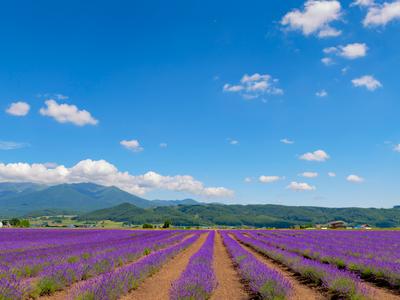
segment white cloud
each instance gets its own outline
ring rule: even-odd
[[[30,145],[26,143],[22,143],[10,141],[0,141],[0,150],[12,150],[17,149],[24,148],[29,146]]]
[[[328,66],[333,64],[334,63],[332,59],[333,58],[327,57],[325,57],[321,59],[321,61],[324,65]]]
[[[366,56],[368,48],[366,44],[364,43],[351,43],[353,44],[348,44],[345,46],[329,47],[322,50],[326,54],[335,54],[339,56],[343,57],[347,59],[354,59]]]
[[[282,177],[278,176],[270,176],[262,175],[259,177],[259,181],[262,183],[272,183],[283,179]]]
[[[322,30],[318,33],[318,37],[323,38],[332,37],[336,37],[342,34],[342,31],[329,27]]]
[[[314,186],[312,186],[307,183],[301,183],[293,181],[285,188],[290,189],[296,191],[309,191],[316,190],[316,187]]]
[[[319,37],[332,37],[340,35],[340,31],[331,27],[330,23],[339,20],[341,15],[341,5],[339,1],[333,0],[307,0],[304,5],[304,10],[295,9],[285,15],[281,21],[281,24],[292,30],[300,30],[303,34],[307,36],[311,34],[318,34]]]
[[[318,173],[316,172],[304,172],[300,174],[299,175],[299,176],[307,178],[313,178],[318,177]]]
[[[327,94],[326,90],[322,89],[322,90],[316,92],[316,96],[319,97],[324,97],[328,96],[328,92]]]
[[[352,43],[354,44],[349,44],[345,46],[341,46],[339,47],[340,49],[339,55],[348,59],[355,59],[357,58],[366,56],[366,55],[368,48],[365,43]]]
[[[398,144],[394,146],[393,149],[395,152],[400,152],[400,144]]]
[[[356,0],[349,6],[357,6],[366,7],[373,6],[375,4],[374,0]]]
[[[91,125],[96,125],[99,121],[91,116],[90,112],[83,110],[79,110],[76,105],[64,104],[58,104],[54,99],[50,99],[45,101],[47,108],[40,108],[40,114],[44,116],[48,116],[53,118],[60,123],[72,123],[78,126]]]
[[[346,180],[353,183],[362,183],[364,180],[365,179],[357,175],[352,174],[348,176],[347,176]]]
[[[365,27],[370,26],[380,26],[378,25],[384,26],[388,23],[394,20],[400,19],[400,0],[390,2],[386,2],[380,5],[374,5],[369,7],[368,12],[366,16],[363,21],[363,24]]]
[[[160,145],[160,148],[167,148],[168,146],[168,144],[163,142],[164,143],[160,143],[159,147]]]
[[[141,146],[138,140],[122,140],[119,144],[126,148],[134,152],[140,152],[144,150]]]
[[[28,103],[20,101],[12,103],[11,103],[9,107],[7,108],[6,112],[11,115],[20,117],[25,116],[29,113],[30,107],[30,106]]]
[[[328,154],[325,151],[321,150],[317,150],[315,151],[306,153],[300,156],[300,159],[304,160],[311,161],[323,162],[330,158]]]
[[[74,183],[91,182],[107,186],[115,186],[130,193],[142,195],[149,191],[157,189],[161,189],[179,192],[184,192],[207,197],[229,197],[234,195],[233,191],[223,187],[207,187],[201,182],[189,175],[164,176],[152,171],[150,171],[142,175],[132,175],[127,172],[121,172],[112,164],[104,160],[97,161],[86,159],[69,168],[62,165],[55,166],[50,168],[43,164],[13,163],[5,164],[0,162],[0,182],[31,182],[52,185],[64,183]]]
[[[252,182],[252,178],[250,177],[246,177],[245,179],[244,177],[244,182],[248,183]]]
[[[243,97],[248,100],[260,97],[260,96],[268,94],[271,95],[283,95],[283,90],[277,87],[278,80],[267,74],[254,73],[253,75],[249,75],[245,74],[242,78],[239,84],[234,85],[228,84],[223,85],[223,91],[226,92],[240,93]]]
[[[382,86],[381,82],[380,82],[371,75],[364,75],[364,76],[357,78],[356,78],[352,80],[352,84],[356,87],[364,87],[368,89],[366,90],[373,91],[377,89],[377,88],[381,88]]]
[[[328,172],[328,176],[331,177],[336,177],[336,173],[332,172]]]
[[[280,142],[286,144],[294,144],[294,141],[286,138],[282,139],[281,138]]]

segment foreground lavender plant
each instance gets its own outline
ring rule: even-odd
[[[191,237],[176,245],[158,251],[150,254],[137,262],[120,268],[114,271],[106,273],[86,281],[72,293],[72,299],[77,300],[115,300],[132,290],[137,288],[143,280],[156,272],[166,261],[170,259],[178,253],[192,244],[199,238],[199,234],[196,234]]]
[[[373,282],[377,280],[391,287],[400,291],[400,232],[396,231],[304,231],[287,230],[283,231],[272,231],[246,232],[253,237],[262,240],[272,246],[298,254],[304,257],[333,265],[341,269],[347,269],[361,276],[362,278]]]
[[[229,236],[227,232],[221,232],[224,244],[227,248],[230,255],[233,259],[238,268],[239,274],[248,284],[252,292],[261,299],[268,300],[280,300],[287,299],[292,292],[292,286],[281,274],[276,271],[269,268],[264,264],[255,258],[251,253],[247,251],[236,241]]]
[[[305,258],[296,254],[270,246],[266,242],[248,237],[236,230],[234,234],[241,242],[264,254],[274,260],[281,263],[300,275],[304,278],[313,283],[324,287],[331,293],[333,298],[357,300],[366,299],[371,299],[369,292],[363,288],[359,279],[357,276],[349,272],[343,270],[339,270],[338,268]]]
[[[185,270],[181,275],[179,279],[173,282],[170,292],[170,300],[201,300],[208,299],[211,295],[217,283],[212,264],[213,262],[214,242],[215,232],[213,231],[209,233],[206,241],[197,253],[192,256]]]

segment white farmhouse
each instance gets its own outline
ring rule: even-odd
[[[3,226],[3,224],[0,220],[0,228],[4,227]]]

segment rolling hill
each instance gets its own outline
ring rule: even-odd
[[[79,216],[79,220],[107,220],[120,221],[132,224],[155,223],[161,223],[169,219],[174,225],[191,226],[207,226],[211,225],[234,226],[274,227],[281,228],[286,228],[294,225],[315,224],[323,224],[335,220],[342,220],[351,225],[364,224],[366,223],[378,227],[400,227],[400,214],[399,209],[353,208],[334,208],[290,206],[274,205],[228,205],[214,204],[192,205],[183,205],[164,207],[149,208],[145,209],[136,207],[128,202],[114,207],[95,211]]]

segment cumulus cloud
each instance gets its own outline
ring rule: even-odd
[[[286,138],[284,138],[280,140],[281,143],[288,144],[294,144],[294,141]]]
[[[351,43],[353,44],[348,44],[344,46],[340,45],[341,46],[333,47],[326,48],[322,51],[326,54],[335,54],[344,58],[349,59],[354,59],[366,56],[368,48],[366,44],[364,43]]]
[[[12,150],[17,149],[24,148],[29,146],[30,145],[26,143],[22,143],[11,141],[0,141],[0,150]]]
[[[285,15],[281,21],[281,24],[292,30],[300,30],[304,35],[317,34],[320,38],[329,37],[334,37],[340,35],[342,31],[332,28],[330,24],[334,21],[339,20],[341,15],[341,5],[339,1],[333,0],[309,0],[305,2],[303,10],[295,9]]]
[[[248,183],[252,182],[252,178],[250,177],[245,177],[244,180],[244,182]]]
[[[327,94],[326,90],[322,89],[322,90],[316,92],[316,96],[319,97],[324,97],[328,96],[328,92]]]
[[[168,144],[163,142],[164,143],[161,143],[159,144],[160,148],[167,148],[168,146]]]
[[[398,144],[393,147],[393,151],[398,152],[400,152],[400,144]]]
[[[299,176],[307,178],[313,178],[318,177],[318,173],[316,172],[304,172],[300,174],[299,175]]]
[[[72,183],[91,182],[106,186],[115,186],[130,193],[142,195],[149,191],[156,189],[161,189],[179,192],[184,192],[209,197],[229,197],[234,195],[233,191],[223,187],[207,187],[201,182],[189,175],[184,175],[166,176],[150,171],[142,175],[132,175],[127,172],[121,172],[112,164],[104,160],[96,160],[86,159],[69,168],[62,165],[58,165],[49,167],[44,164],[12,163],[6,164],[0,162],[0,182],[31,182],[52,185],[64,183]]]
[[[382,86],[381,82],[376,79],[371,75],[364,75],[364,76],[357,78],[353,79],[352,82],[353,86],[358,87],[365,87],[367,90],[372,91],[382,87]]]
[[[272,78],[272,75],[255,73],[253,75],[249,75],[245,74],[240,81],[240,83],[233,85],[228,83],[223,86],[223,91],[226,92],[240,93],[245,99],[254,99],[266,94],[273,95],[283,95],[283,90],[277,87],[278,79]]]
[[[347,176],[346,180],[353,183],[362,183],[364,180],[365,179],[357,175],[352,174],[348,176]]]
[[[11,103],[7,109],[6,110],[7,113],[11,115],[20,117],[25,116],[29,113],[30,107],[31,106],[27,103],[22,101],[18,101],[18,102]]]
[[[316,187],[314,186],[312,186],[307,183],[302,183],[293,181],[285,188],[295,191],[309,191],[316,190]]]
[[[363,21],[363,25],[366,27],[371,26],[384,26],[388,23],[392,21],[400,19],[400,0],[390,2],[384,2],[383,4],[375,5],[371,5],[368,10],[367,14]]]
[[[323,162],[330,158],[328,154],[325,151],[321,150],[317,150],[313,152],[308,152],[300,156],[300,159],[308,161],[312,161]]]
[[[96,125],[98,122],[88,111],[84,110],[79,110],[77,106],[68,104],[58,104],[54,99],[50,99],[45,101],[46,107],[40,108],[40,114],[44,116],[48,116],[54,118],[57,122],[62,123],[70,123],[74,124],[78,126],[92,125]]]
[[[328,172],[328,176],[331,177],[336,177],[336,173],[332,172]]]
[[[262,175],[259,177],[259,181],[262,183],[272,183],[280,180],[283,179],[282,177],[278,176],[270,176]]]
[[[121,145],[127,149],[128,149],[134,152],[140,152],[144,150],[141,146],[139,142],[140,141],[133,139],[135,140],[123,140],[120,142],[120,146]]]

